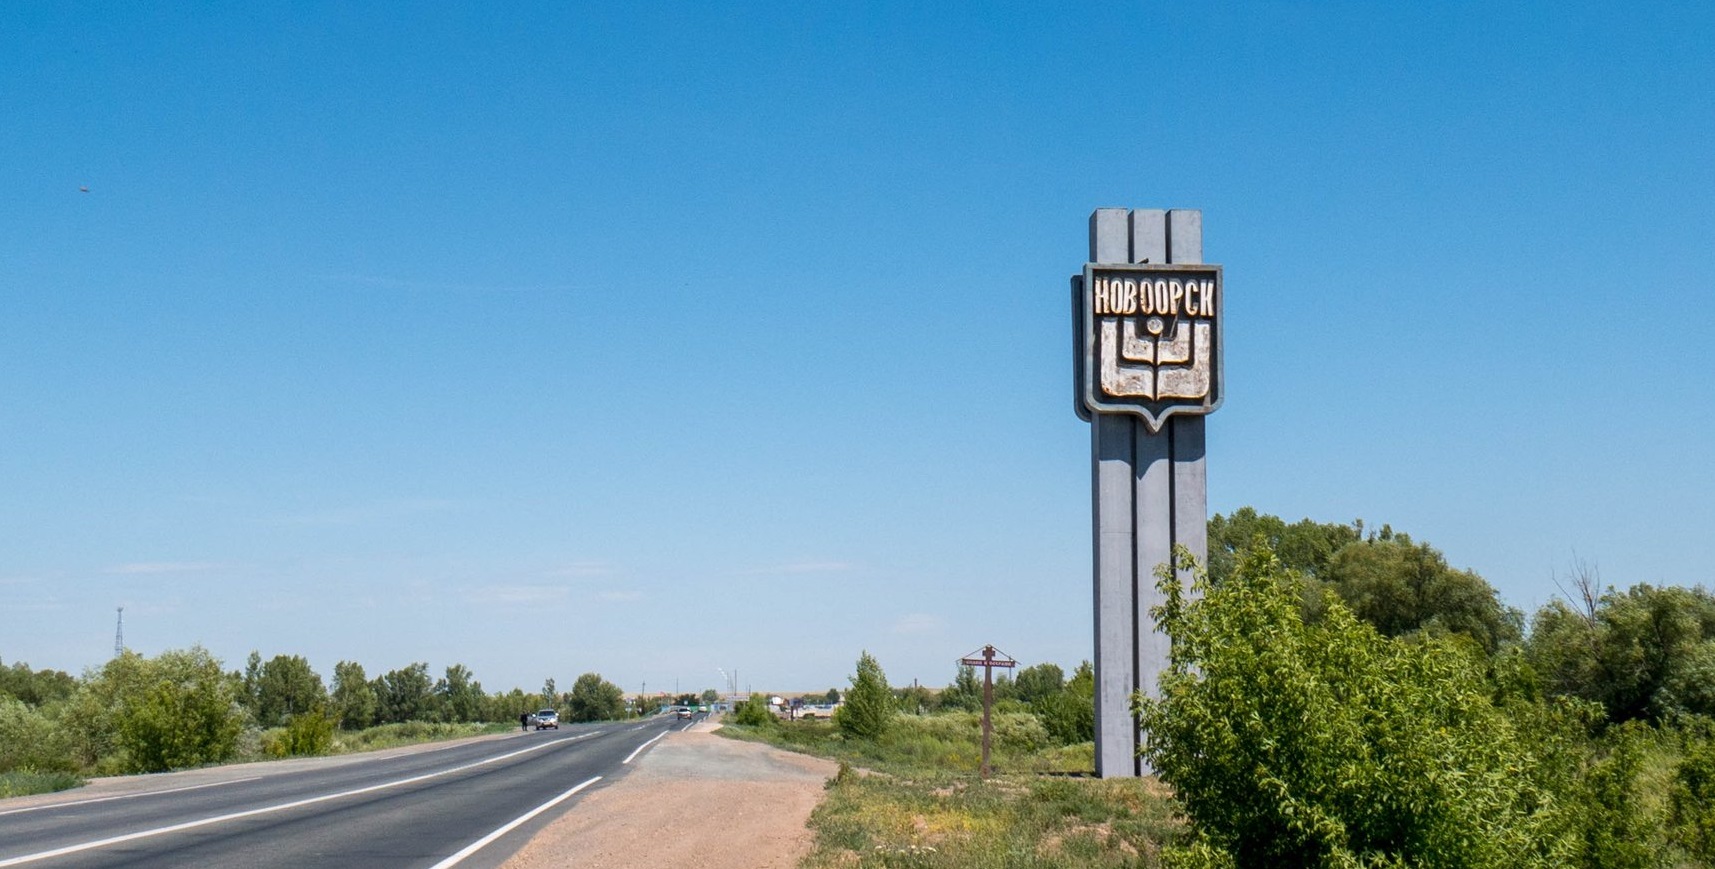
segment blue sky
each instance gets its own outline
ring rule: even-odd
[[[1227,403],[1209,422],[1211,508],[1396,526],[1433,543],[1527,611],[1547,601],[1576,558],[1613,583],[1706,583],[1715,471],[1709,340],[1715,324],[1715,11],[1703,4],[1129,4],[1062,10],[1050,4],[612,4],[376,10],[304,2],[280,8],[42,4],[8,9],[0,54],[0,659],[77,671],[110,655],[115,606],[125,605],[127,645],[147,654],[200,642],[236,668],[248,652],[305,654],[325,676],[344,658],[378,673],[416,661],[467,664],[491,690],[598,671],[629,689],[718,687],[721,667],[758,691],[842,686],[860,649],[875,653],[893,682],[947,683],[956,657],[991,642],[1025,662],[1072,664],[1090,655],[1088,432],[1072,413],[1065,280],[1084,262],[1087,214],[1098,206],[1203,208],[1206,258],[1227,269]]]

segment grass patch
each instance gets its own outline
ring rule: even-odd
[[[718,733],[733,738],[761,741],[871,769],[909,775],[924,772],[977,774],[981,758],[980,715],[969,713],[947,713],[928,716],[898,715],[884,735],[876,740],[845,739],[832,722],[821,720],[786,722],[761,728],[726,725]],[[1035,716],[1023,713],[995,715],[991,765],[996,773],[1092,773],[1094,768],[1093,745],[1053,746]]]
[[[342,754],[377,750],[408,745],[508,732],[517,729],[516,723],[451,723],[406,722],[378,726],[356,731],[334,733],[332,753]]]
[[[983,781],[966,776],[843,775],[830,783],[828,798],[813,813],[809,824],[817,833],[816,849],[804,862],[805,867],[909,867],[913,869],[996,869],[1157,866],[1160,849],[1183,835],[1171,801],[1149,778],[1104,780],[1013,775]]]
[[[1032,721],[996,721],[995,776],[984,782],[976,774],[980,758],[980,722],[976,715],[959,713],[930,716],[900,716],[879,740],[847,740],[828,722],[785,722],[765,727],[722,727],[719,735],[761,742],[841,761],[840,774],[828,784],[828,795],[809,820],[817,836],[815,849],[802,865],[810,869],[864,867],[895,869],[982,869],[1158,866],[1160,849],[1184,838],[1184,826],[1166,789],[1152,779],[1096,779],[1082,775],[1093,768],[1093,745],[1052,746]]]
[[[29,795],[55,792],[80,787],[85,783],[83,778],[75,774],[67,772],[36,772],[16,770],[0,774],[0,799]]]
[[[386,724],[354,731],[334,731],[328,750],[322,754],[335,755],[366,752],[418,744],[515,731],[519,726],[515,723],[447,723],[414,721]],[[278,759],[282,754],[268,750],[284,738],[287,728],[280,727],[259,731],[252,730],[241,743],[239,762]]]

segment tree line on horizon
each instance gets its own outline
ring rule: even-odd
[[[303,656],[280,654],[265,661],[253,650],[242,670],[227,671],[208,650],[195,646],[147,657],[129,650],[78,677],[50,669],[32,670],[26,663],[0,664],[0,775],[16,772],[102,774],[163,771],[225,761],[244,754],[279,756],[326,754],[332,748],[335,733],[415,725],[456,726],[518,721],[523,714],[554,707],[566,722],[613,720],[648,711],[629,707],[620,688],[593,672],[580,675],[569,692],[559,692],[550,677],[539,692],[486,692],[468,667],[455,663],[433,678],[426,663],[416,662],[369,679],[361,664],[342,660],[334,666],[331,689]]]

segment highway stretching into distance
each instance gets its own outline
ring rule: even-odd
[[[407,752],[344,756],[298,763],[229,766],[207,781],[206,771],[157,777],[160,787],[109,794],[93,788],[63,792],[48,799],[30,798],[0,801],[0,866],[65,867],[416,867],[422,869],[497,867],[545,824],[574,806],[578,797],[616,778],[654,741],[687,723],[664,716],[646,721],[566,726],[563,731],[534,731]]]

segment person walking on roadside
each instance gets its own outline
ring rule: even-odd
[[[521,730],[528,733],[530,714],[526,712],[521,714],[520,717]]]

